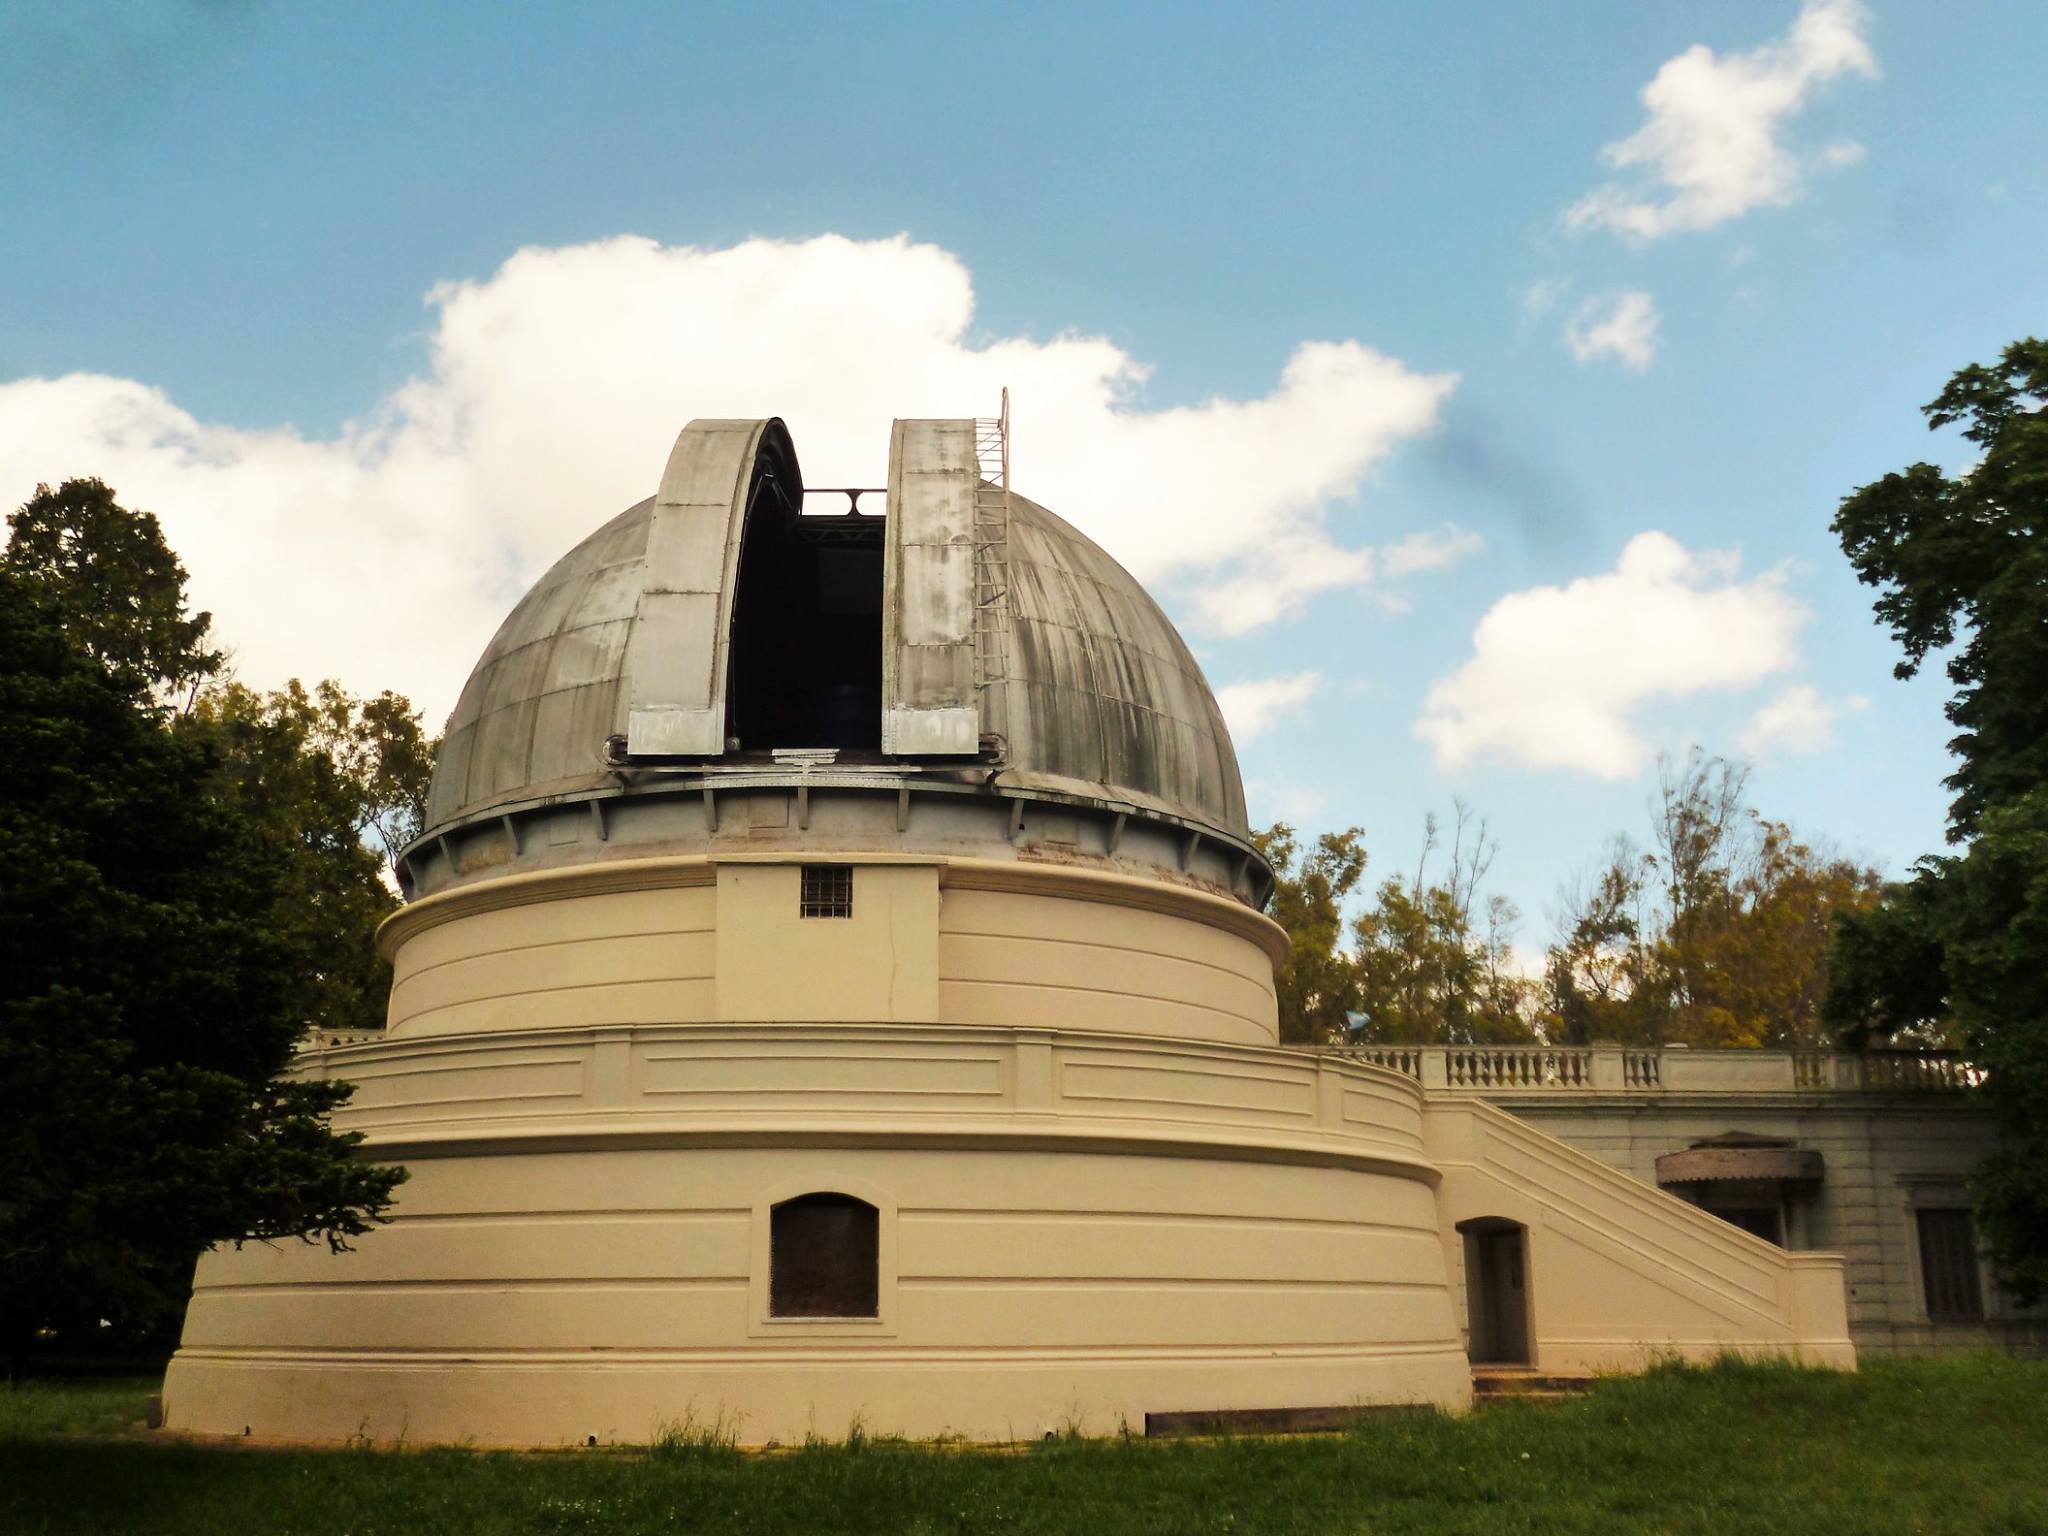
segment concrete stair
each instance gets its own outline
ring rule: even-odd
[[[1524,1366],[1500,1365],[1480,1365],[1473,1368],[1474,1406],[1507,1401],[1555,1401],[1589,1392],[1596,1379],[1590,1374],[1546,1371]]]

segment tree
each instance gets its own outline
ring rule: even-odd
[[[1880,887],[1876,872],[1803,839],[1786,824],[1765,818],[1747,803],[1747,767],[1695,750],[1680,762],[1661,762],[1648,852],[1618,837],[1599,870],[1564,895],[1559,929],[1545,968],[1551,1026],[1562,1041],[1609,1039],[1629,1043],[1818,1049],[1833,1039],[1822,1010],[1835,917],[1871,905]]]
[[[1440,881],[1428,876],[1439,839],[1434,815],[1425,821],[1425,844],[1412,885],[1390,878],[1351,925],[1352,948],[1346,950],[1344,904],[1361,883],[1368,863],[1361,828],[1324,834],[1305,852],[1292,826],[1277,824],[1253,839],[1276,873],[1271,913],[1288,932],[1291,953],[1277,976],[1281,1039],[1288,1043],[1513,1041],[1532,1039],[1529,983],[1512,965],[1512,937],[1518,914],[1504,897],[1479,898],[1479,887],[1495,851],[1484,822],[1461,803],[1456,810],[1449,865]]]
[[[212,738],[220,752],[212,791],[254,823],[281,875],[271,920],[295,956],[291,1007],[315,1031],[381,1026],[392,973],[375,945],[375,929],[399,904],[387,875],[392,860],[422,827],[434,753],[409,702],[389,691],[365,701],[329,680],[309,691],[294,678],[285,688],[262,695],[237,682],[203,692],[180,729]]]
[[[1939,650],[1953,689],[1945,714],[1956,727],[1948,837],[1962,852],[1923,858],[1910,880],[1888,890],[1875,911],[1842,923],[1826,1010],[1844,1028],[1862,1035],[1938,1029],[1951,1020],[1974,1061],[1989,1073],[1984,1093],[1999,1119],[2000,1145],[1972,1177],[1979,1226],[2003,1282],[2023,1303],[2048,1297],[2048,542],[2048,342],[2030,338],[2008,346],[1997,364],[1960,370],[1925,411],[1931,429],[1956,426],[1980,458],[1958,476],[1923,461],[1862,487],[1844,499],[1831,525],[1860,580],[1879,591],[1873,608],[1906,654],[1894,670],[1909,679]]]
[[[1882,883],[1876,870],[1823,850],[1796,836],[1788,824],[1753,815],[1747,860],[1734,872],[1728,921],[1702,934],[1677,964],[1708,971],[1698,986],[1717,1023],[1727,1019],[1733,1031],[1725,1043],[1803,1050],[1826,1050],[1836,1041],[1822,1010],[1829,978],[1832,941],[1838,918],[1867,909],[1877,899]],[[1711,1043],[1699,1023],[1687,1032],[1693,1043]]]
[[[1288,934],[1290,954],[1276,974],[1281,1041],[1289,1043],[1322,1043],[1342,1040],[1357,999],[1358,978],[1353,960],[1339,949],[1343,931],[1342,903],[1363,876],[1367,864],[1361,828],[1322,834],[1311,849],[1303,850],[1291,825],[1279,823],[1254,836],[1253,842],[1274,872],[1275,884],[1269,912]]]
[[[166,543],[155,515],[121,508],[112,489],[96,478],[67,480],[55,491],[44,485],[9,518],[10,539],[2,565],[38,589],[68,641],[113,673],[139,680],[160,697],[175,695],[218,673],[222,654],[204,647],[212,616],[186,611],[186,572]]]
[[[111,569],[70,542],[55,564],[33,553],[47,523],[31,521],[32,547],[0,560],[0,1341],[16,1359],[34,1334],[148,1333],[176,1315],[197,1253],[213,1242],[297,1236],[341,1246],[380,1217],[403,1173],[357,1160],[358,1136],[333,1133],[326,1117],[350,1093],[345,1084],[279,1081],[304,1025],[292,1003],[298,957],[276,926],[279,875],[258,826],[215,791],[222,765],[214,736],[171,727],[161,688],[193,679],[204,622],[183,612],[182,576],[151,520],[122,531],[94,512],[92,543],[132,554],[131,570],[173,574],[175,594],[157,586],[147,602],[110,601],[109,612],[134,617],[134,632],[82,615],[72,571]]]
[[[1354,925],[1358,988],[1356,1038],[1377,1042],[1470,1044],[1524,1041],[1534,1038],[1528,1016],[1529,983],[1513,969],[1511,947],[1517,912],[1504,897],[1494,896],[1481,905],[1478,889],[1498,849],[1483,819],[1456,803],[1448,868],[1440,882],[1428,878],[1429,862],[1439,846],[1436,816],[1426,816],[1423,847],[1412,882],[1386,880]]]
[[[1544,981],[1550,1034],[1560,1043],[1582,1045],[1598,1040],[1631,1043],[1662,1043],[1665,1004],[1653,964],[1654,946],[1647,940],[1646,889],[1654,866],[1624,833],[1613,838],[1602,863],[1561,892],[1560,936],[1547,953]]]
[[[1654,955],[1668,1016],[1662,1032],[1670,1039],[1697,1046],[1820,1049],[1833,1039],[1821,1012],[1835,917],[1874,902],[1881,882],[1875,871],[1830,853],[1795,834],[1788,824],[1764,817],[1747,802],[1748,768],[1695,751],[1681,764],[1664,763],[1660,775],[1656,852],[1650,863],[1662,875],[1666,901]]]

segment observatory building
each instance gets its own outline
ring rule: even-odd
[[[1482,1101],[1434,1094],[1408,1070],[1278,1045],[1273,974],[1287,939],[1262,911],[1272,877],[1250,841],[1237,762],[1215,699],[1176,630],[1138,584],[1086,536],[1009,488],[1006,422],[896,421],[886,490],[809,496],[781,421],[697,420],[679,435],[655,494],[590,533],[517,604],[478,663],[446,728],[424,834],[403,856],[404,906],[381,935],[396,972],[384,1038],[309,1052],[299,1068],[358,1084],[338,1123],[411,1172],[390,1222],[341,1255],[300,1243],[209,1252],[164,1391],[168,1426],[209,1433],[532,1444],[644,1441],[665,1423],[718,1421],[745,1443],[868,1432],[1003,1440],[1193,1416],[1469,1401],[1475,1357],[1577,1369],[1733,1346],[1851,1364],[1839,1259],[1785,1251],[1588,1158]]]

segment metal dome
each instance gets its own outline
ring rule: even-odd
[[[780,420],[693,422],[679,437],[659,492],[608,521],[557,562],[510,612],[473,671],[446,726],[427,810],[427,837],[537,803],[628,792],[639,768],[675,774],[797,762],[822,782],[901,767],[1000,793],[1028,793],[1201,830],[1242,850],[1249,838],[1240,773],[1220,708],[1187,646],[1141,585],[1101,548],[1044,507],[996,486],[1003,472],[976,460],[973,420],[896,423],[885,517],[839,501],[828,516],[807,508],[795,450]],[[813,751],[805,732],[839,739],[841,749]],[[976,521],[1001,496],[1001,528]],[[833,606],[867,605],[836,629]]]

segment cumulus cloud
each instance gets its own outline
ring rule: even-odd
[[[1785,687],[1753,715],[1742,730],[1739,740],[1742,751],[1754,757],[1822,752],[1833,744],[1835,722],[1845,713],[1865,707],[1867,701],[1857,696],[1837,703],[1825,700],[1812,685],[1801,684]]]
[[[1803,151],[1784,142],[1787,123],[1807,107],[1816,88],[1844,74],[1874,78],[1879,70],[1868,40],[1868,11],[1856,0],[1808,0],[1787,35],[1747,52],[1720,56],[1699,44],[1666,61],[1641,93],[1648,120],[1633,135],[1603,147],[1602,158],[1624,174],[1596,189],[1566,212],[1566,223],[1575,229],[1605,227],[1633,240],[1650,241],[1677,233],[1711,228],[1759,207],[1790,204],[1800,195],[1809,169],[1846,166],[1861,156],[1861,145],[1840,139],[1816,151]]]
[[[1486,757],[1618,780],[1640,772],[1652,752],[1632,720],[1638,709],[1657,700],[1747,687],[1797,662],[1796,635],[1811,614],[1784,590],[1782,570],[1743,579],[1735,555],[1691,552],[1664,532],[1645,532],[1630,540],[1613,571],[1558,586],[1539,586],[1496,601],[1474,630],[1472,658],[1432,686],[1415,731],[1432,745],[1438,766],[1454,770]]]
[[[0,383],[0,501],[18,505],[38,482],[91,473],[113,484],[127,503],[157,512],[250,681],[332,673],[359,687],[399,687],[437,715],[516,596],[555,558],[602,521],[653,491],[676,429],[694,416],[784,416],[811,484],[883,484],[891,416],[992,414],[1000,387],[1013,389],[1015,486],[1066,515],[1134,570],[1225,630],[1242,630],[1290,611],[1315,592],[1372,579],[1373,553],[1334,540],[1327,517],[1400,442],[1432,429],[1455,379],[1418,371],[1355,340],[1302,343],[1264,396],[1149,410],[1139,397],[1148,366],[1105,339],[1065,333],[1044,341],[976,334],[971,274],[955,255],[905,237],[865,242],[827,236],[798,242],[751,240],[726,249],[668,247],[637,237],[518,252],[489,277],[434,289],[429,367],[331,437],[204,422],[143,381],[87,374]]]
[[[1306,671],[1296,674],[1230,684],[1217,690],[1216,696],[1235,744],[1241,746],[1267,729],[1283,716],[1299,708],[1319,689],[1321,679],[1316,671]]]
[[[1573,313],[1564,330],[1564,339],[1575,360],[1583,364],[1609,356],[1637,372],[1645,371],[1654,358],[1660,319],[1651,295],[1641,291],[1631,290],[1599,295],[1583,301]]]

